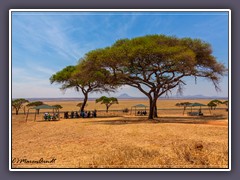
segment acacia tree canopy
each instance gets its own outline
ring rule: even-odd
[[[54,104],[56,105],[51,105],[54,107],[58,109],[62,109],[63,107],[59,104]]]
[[[160,96],[165,95],[175,88],[177,88],[178,92],[182,94],[182,88],[185,84],[184,77],[192,76],[196,78],[201,77],[208,79],[212,82],[216,90],[219,90],[219,83],[221,76],[223,76],[226,70],[223,64],[219,63],[212,54],[211,45],[199,39],[183,38],[161,35],[149,35],[130,39],[124,39],[116,41],[112,46],[91,51],[86,54],[86,63],[95,65],[99,69],[108,71],[111,75],[110,77],[114,79],[115,83],[123,85],[128,85],[136,88],[149,98],[150,108],[149,119],[153,119],[157,114],[157,108],[156,104],[157,100]]]
[[[88,98],[88,93],[92,91],[92,87],[91,83],[85,83],[84,78],[76,78],[75,74],[77,73],[77,67],[75,66],[67,66],[50,77],[50,81],[51,83],[55,83],[62,84],[61,88],[60,89],[64,91],[67,89],[72,88],[73,88],[77,91],[79,91],[81,90],[84,96],[84,100],[85,104],[82,105],[81,110],[83,111]]]
[[[73,88],[77,91],[81,91],[82,92],[84,96],[84,100],[81,107],[81,111],[84,111],[84,108],[86,105],[88,97],[88,93],[96,91],[99,92],[103,92],[114,91],[114,87],[110,86],[106,80],[107,74],[102,74],[108,72],[103,70],[101,71],[91,70],[91,71],[88,69],[92,67],[90,66],[86,66],[84,58],[80,60],[78,65],[74,66],[68,66],[61,70],[56,73],[50,77],[50,81],[51,83],[55,83],[62,84],[61,88],[60,89],[64,91],[69,88]]]
[[[41,101],[33,101],[35,102],[31,102],[26,105],[28,107],[32,107],[39,106],[45,104]],[[39,114],[40,110],[41,109],[37,109],[37,113]]]
[[[34,106],[39,106],[45,104],[41,101],[33,101],[35,102],[31,102],[25,106],[31,107]]]
[[[118,104],[118,99],[114,97],[109,97],[103,96],[101,97],[97,99],[96,98],[96,103],[101,102],[101,104],[105,104],[106,106],[106,112],[108,112],[109,107],[114,104]]]
[[[186,107],[192,103],[189,102],[183,102],[179,103],[176,103],[176,106],[180,107],[184,107],[184,110],[186,110]]]
[[[59,89],[64,90],[66,90],[68,88],[76,88],[77,91],[79,87],[78,83],[79,84],[80,83],[77,79],[73,78],[73,74],[76,69],[76,67],[74,66],[68,66],[64,68],[60,71],[59,71],[50,77],[50,80],[51,84],[54,83],[62,84],[61,88]]]
[[[223,104],[225,103],[217,99],[215,99],[211,101],[207,104],[212,110],[213,108],[216,109],[216,108],[219,104]]]
[[[23,105],[25,103],[29,102],[29,101],[23,98],[18,99],[12,100],[12,107],[16,110],[16,114],[17,116],[20,109]]]

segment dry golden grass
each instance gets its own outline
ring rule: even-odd
[[[121,114],[121,117],[110,117],[82,119],[74,119],[55,121],[42,121],[42,114],[37,116],[37,121],[33,123],[33,115],[31,114],[28,122],[25,122],[25,115],[12,115],[12,157],[15,158],[31,160],[38,160],[42,158],[47,161],[56,158],[55,163],[45,164],[13,163],[12,168],[228,168],[228,127],[227,112],[223,110],[216,111],[214,116],[196,117],[190,117],[186,115],[182,116],[182,107],[179,112],[168,111],[159,112],[160,118],[150,122],[144,117],[136,117],[130,114],[125,115]],[[76,102],[51,102],[47,104],[61,104],[65,110],[69,110],[74,107]],[[162,100],[161,104],[165,104],[164,107],[168,108],[175,107],[176,101],[168,100]],[[133,105],[146,102],[124,101],[123,105],[119,109]],[[95,108],[99,110],[101,105],[94,107],[89,101],[89,108]],[[119,105],[113,105],[112,108],[115,109],[122,104],[121,100]]]

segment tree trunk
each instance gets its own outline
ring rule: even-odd
[[[149,109],[149,113],[148,118],[149,120],[153,120],[154,118],[154,105],[152,100],[150,97],[149,101],[149,105],[150,105]]]
[[[154,112],[153,116],[157,118],[158,117],[157,108],[157,100],[154,100]]]
[[[84,109],[88,99],[88,93],[84,93],[84,99],[83,103],[81,107],[81,112],[85,110]]]
[[[158,117],[157,112],[157,98],[154,98],[152,101],[152,97],[151,99],[149,99],[150,106],[148,119],[150,120],[156,118],[154,117]]]
[[[18,115],[18,111],[20,110],[16,109],[16,115]]]
[[[152,101],[153,105],[153,117],[156,118],[158,117],[157,108],[157,102],[158,96],[158,92],[155,91],[153,95],[153,103]]]
[[[106,106],[106,112],[108,113],[109,106]]]

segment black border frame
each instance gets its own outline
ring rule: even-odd
[[[238,61],[240,54],[238,48],[240,45],[240,20],[239,22],[240,13],[239,9],[240,5],[240,1],[218,0],[204,0],[200,1],[184,0],[170,0],[166,1],[162,0],[150,0],[146,1],[142,0],[123,1],[101,0],[103,1],[95,0],[82,1],[70,0],[43,0],[39,1],[25,0],[1,0],[0,3],[0,79],[1,86],[0,97],[0,112],[1,116],[0,137],[1,148],[0,159],[0,177],[6,180],[18,179],[19,180],[34,179],[39,180],[51,178],[55,178],[61,180],[68,178],[75,180],[80,178],[93,180],[92,179],[104,180],[109,179],[121,180],[124,179],[135,179],[139,180],[150,179],[157,180],[161,178],[166,179],[174,179],[185,180],[192,179],[201,180],[207,178],[215,180],[223,180],[227,179],[232,180],[238,180],[240,175],[240,145],[238,137],[240,137],[240,130],[239,132],[240,123],[239,119],[240,115],[239,106],[240,108],[240,95],[239,97],[240,86],[238,78],[240,74],[238,67],[240,67],[240,61]],[[160,8],[164,9],[185,8],[208,8],[231,9],[232,13],[232,39],[231,45],[232,47],[232,55],[231,92],[233,98],[231,104],[232,108],[232,163],[231,172],[150,172],[79,172],[75,173],[63,172],[9,172],[9,152],[8,148],[9,140],[9,125],[8,121],[9,117],[9,82],[8,61],[9,57],[8,50],[8,32],[8,10],[15,8],[19,9],[34,8],[70,8],[68,9],[75,8],[117,8]]]

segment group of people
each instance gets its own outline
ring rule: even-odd
[[[47,121],[54,120],[58,119],[59,116],[58,113],[54,113],[52,116],[51,114],[47,112],[48,113],[44,113],[44,119],[45,121],[49,120]]]
[[[69,112],[64,112],[64,118],[66,119],[73,118],[71,119],[76,118],[81,118],[79,117],[84,118],[89,118],[93,117],[96,118],[97,116],[97,111],[95,110],[93,111],[81,111],[80,114],[76,111],[77,112],[72,111],[69,116]]]
[[[72,118],[79,118],[80,116],[77,111],[75,112],[72,111],[70,114],[68,112],[64,112],[64,117],[65,119]]]
[[[147,115],[147,112],[145,111],[139,111],[138,110],[137,115]]]

